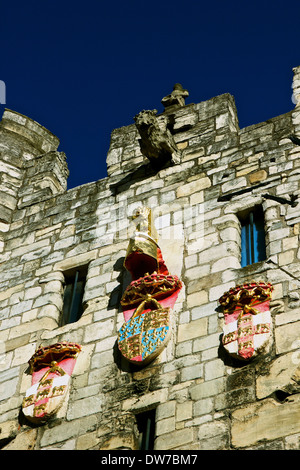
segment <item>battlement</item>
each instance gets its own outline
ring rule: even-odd
[[[164,112],[156,116],[157,125],[161,130],[162,134],[168,130],[173,137],[176,146],[179,154],[178,161],[184,162],[192,155],[199,153],[203,150],[203,146],[212,145],[226,137],[230,138],[237,134],[239,130],[237,112],[233,96],[229,94],[224,94],[198,104],[191,104],[182,106],[166,108]],[[112,131],[110,146],[107,157],[107,166],[108,176],[124,175],[133,171],[149,163],[147,157],[142,153],[140,143],[141,139],[136,124],[116,129]]]
[[[68,172],[65,154],[57,151],[59,139],[38,123],[29,118],[14,111],[6,109],[0,123],[0,192],[2,196],[0,206],[0,231],[4,232],[8,230],[14,210],[37,202],[54,195],[66,191]]]
[[[14,111],[5,108],[0,126],[0,129],[5,129],[18,135],[29,144],[28,146],[32,147],[32,155],[39,154],[57,150],[60,142],[58,138],[43,126],[30,118]],[[30,158],[30,153],[26,154],[26,158]]]

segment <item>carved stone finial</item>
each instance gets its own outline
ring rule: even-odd
[[[158,167],[163,166],[163,164],[170,160],[174,163],[180,163],[180,152],[171,133],[167,127],[167,118],[161,117],[159,121],[157,117],[157,110],[144,110],[135,116],[134,120],[141,138],[139,142],[142,154],[146,156],[154,165]]]
[[[172,106],[181,107],[185,106],[185,98],[189,96],[189,92],[183,88],[181,84],[178,83],[174,85],[172,93],[163,98],[161,102],[165,108],[171,107]]]

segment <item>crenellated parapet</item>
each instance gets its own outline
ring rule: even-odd
[[[44,200],[57,194],[63,193],[67,188],[67,178],[69,174],[65,154],[57,151],[59,144],[59,139],[45,128],[33,120],[19,113],[6,109],[0,123],[0,239],[0,249],[3,248],[3,233],[8,232],[14,211],[24,207]]]

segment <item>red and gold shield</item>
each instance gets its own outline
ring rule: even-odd
[[[234,357],[243,360],[248,360],[256,356],[261,352],[266,350],[270,342],[272,327],[272,321],[269,306],[273,287],[270,283],[258,282],[252,282],[231,289],[223,294],[219,301],[223,308],[225,323],[223,329],[223,333],[222,344],[229,354]]]
[[[32,357],[29,362],[30,368],[32,375],[32,385],[26,392],[22,405],[22,410],[27,419],[35,423],[43,422],[55,414],[63,404],[69,388],[71,375],[74,368],[77,356],[81,350],[81,346],[75,343],[65,342],[61,342],[43,348],[39,348]]]

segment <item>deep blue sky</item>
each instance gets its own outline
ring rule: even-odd
[[[106,177],[106,158],[112,129],[133,123],[133,118],[141,109],[157,109],[163,111],[161,99],[171,91],[174,83],[179,82],[191,93],[186,103],[197,103],[227,92],[235,97],[241,128],[290,111],[294,106],[291,99],[292,68],[300,64],[300,0],[272,1],[217,0],[203,2],[199,0],[116,0],[112,1],[92,0],[78,1],[36,0],[0,0],[0,79],[6,83],[6,106],[0,105],[1,117],[5,107],[21,113],[37,121],[56,135],[61,141],[59,150],[66,152],[70,173],[68,187],[73,187]]]

